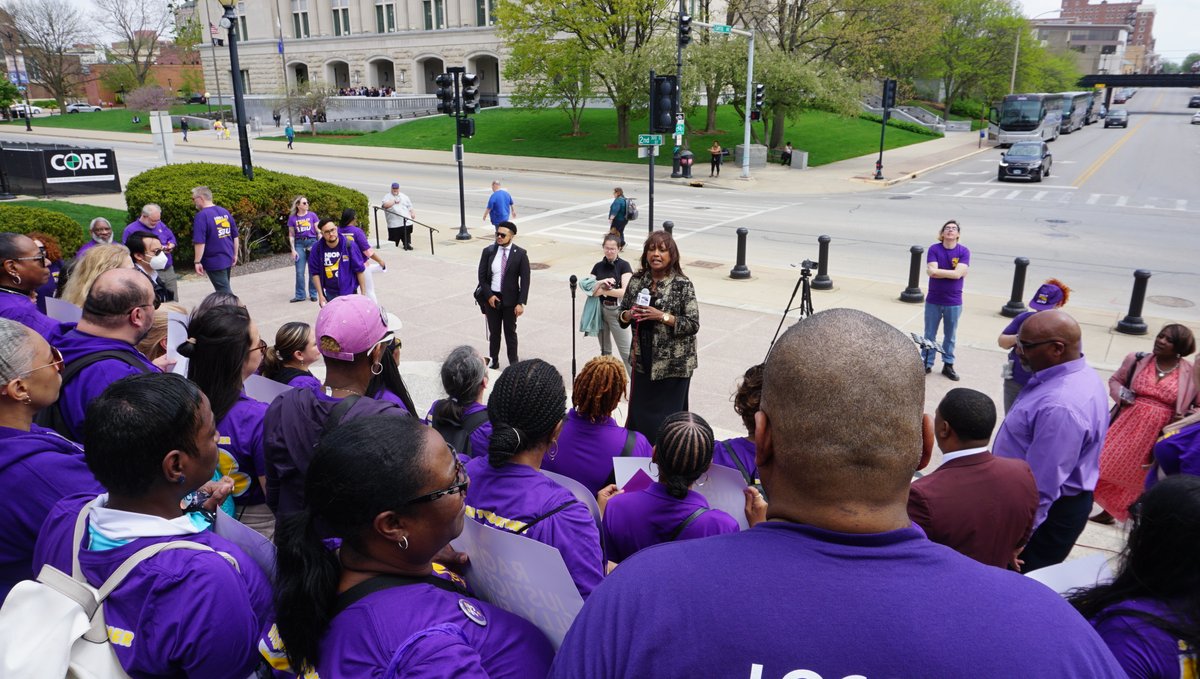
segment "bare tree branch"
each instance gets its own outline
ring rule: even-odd
[[[109,50],[109,58],[111,62],[123,64],[129,67],[139,86],[145,85],[150,69],[155,63],[160,39],[167,34],[172,25],[172,15],[164,0],[92,0],[98,9],[92,15],[96,24],[110,34],[117,35],[125,46],[123,50]]]
[[[61,111],[65,106],[66,100],[82,81],[83,75],[79,57],[68,54],[76,44],[88,41],[91,35],[91,27],[78,5],[70,0],[19,0],[8,5],[17,34],[3,36],[9,49],[19,49],[24,53],[30,80],[46,87],[54,96]]]

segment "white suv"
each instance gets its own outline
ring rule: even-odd
[[[92,105],[87,103],[71,103],[66,105],[65,110],[66,113],[94,112],[98,112],[102,111],[101,107]]]

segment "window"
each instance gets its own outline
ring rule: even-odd
[[[335,36],[350,35],[349,8],[349,0],[331,0],[331,5],[333,8],[333,28]]]
[[[291,6],[293,22],[294,38],[298,39],[310,37],[310,32],[308,12],[308,0],[291,0]]]
[[[477,26],[488,26],[494,24],[493,4],[492,0],[477,0]]]
[[[378,33],[388,33],[396,31],[395,12],[395,3],[382,0],[377,0],[376,7],[376,29]]]
[[[445,28],[444,11],[444,0],[424,0],[425,30],[431,30]]]
[[[238,4],[237,35],[238,42],[245,42],[249,40],[248,33],[247,20],[245,16],[245,2],[239,2]]]

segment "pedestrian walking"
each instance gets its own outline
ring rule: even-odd
[[[489,197],[483,217],[485,221],[490,220],[494,228],[503,222],[512,220],[516,218],[516,213],[513,199],[508,191],[502,188],[500,180],[494,180],[491,185],[492,193]]]
[[[213,128],[215,136],[218,140],[222,139],[223,135],[224,127],[222,120],[214,121]]]
[[[511,222],[505,222],[498,225],[494,244],[487,247],[482,252],[478,269],[478,286],[476,290],[476,299],[486,316],[489,336],[489,353],[491,367],[498,368],[502,325],[509,365],[519,362],[516,321],[523,313],[528,297],[530,278],[530,266],[526,251],[512,243],[518,228]]]
[[[194,258],[195,272],[201,276],[207,276],[217,292],[232,293],[230,278],[232,267],[237,264],[238,244],[238,230],[234,219],[227,209],[214,204],[210,187],[200,186],[192,189],[192,199],[198,210],[193,223]]]
[[[621,187],[615,187],[613,190],[614,199],[610,205],[609,217],[610,227],[610,232],[618,236],[620,249],[625,247],[624,230],[628,222],[628,204]]]
[[[714,140],[712,145],[710,148],[710,177],[719,177],[722,159],[723,151],[719,141]]]
[[[285,129],[285,135],[287,139],[287,147],[289,150],[293,150],[293,145],[295,137],[295,131],[290,120],[288,120]]]
[[[188,142],[189,123],[186,117],[181,117],[180,124],[180,128],[182,133],[183,141]]]
[[[389,241],[400,247],[402,242],[405,250],[414,250],[411,244],[412,220],[416,217],[412,202],[407,195],[401,192],[399,183],[393,182],[389,193],[384,196],[382,202],[387,223]]]
[[[943,374],[951,380],[958,381],[959,377],[954,367],[957,324],[962,312],[962,291],[970,260],[970,251],[959,243],[961,229],[957,221],[951,220],[943,225],[938,237],[939,242],[931,245],[927,255],[927,272],[930,278],[925,307],[925,339],[936,343],[938,325],[943,325]],[[926,374],[931,373],[937,352],[927,348],[923,353]]]

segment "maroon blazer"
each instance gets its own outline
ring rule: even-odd
[[[936,470],[911,484],[908,508],[909,517],[924,530],[930,540],[946,545],[980,562],[1002,568],[1009,565],[1016,550],[1027,542],[1031,534],[1039,499],[1035,480],[1028,464],[1022,460],[996,457],[985,451],[948,461]]]

